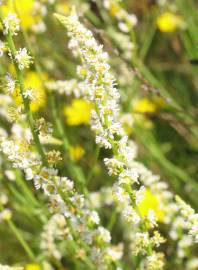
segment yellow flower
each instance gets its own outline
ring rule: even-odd
[[[134,104],[133,109],[133,111],[139,113],[152,113],[156,112],[158,108],[157,104],[156,104],[148,99],[147,98],[143,98],[139,100]]]
[[[30,88],[33,89],[33,93],[35,100],[31,101],[30,104],[30,110],[33,112],[35,112],[39,110],[46,105],[46,94],[41,81],[36,72],[30,71],[28,71],[25,76],[25,85],[26,89]],[[20,95],[19,94],[20,92],[18,87],[13,94],[15,101],[19,104],[23,103],[22,102],[22,99]]]
[[[109,9],[110,15],[114,17],[120,12],[121,8],[117,3],[114,3],[112,2]]]
[[[162,222],[164,219],[164,213],[163,209],[161,209],[159,205],[159,201],[157,197],[151,193],[150,189],[146,188],[144,193],[144,197],[143,199],[138,206],[140,212],[143,217],[146,217],[148,215],[149,209],[152,209],[154,211],[155,215],[155,216],[157,220]]]
[[[70,155],[73,160],[78,161],[82,158],[85,152],[85,150],[79,145],[74,145],[76,146],[71,146],[70,149]]]
[[[66,118],[66,122],[67,124],[72,126],[75,125],[87,124],[89,123],[92,106],[91,104],[82,99],[74,99],[71,104],[70,106],[66,106],[64,109],[64,114]]]
[[[41,270],[41,268],[39,264],[34,263],[30,263],[25,266],[25,270]]]
[[[20,22],[21,20],[21,26],[26,29],[27,29],[32,25],[35,23],[38,18],[36,15],[36,17],[32,15],[33,9],[34,0],[15,0],[17,12],[19,12]],[[7,3],[6,4],[2,6],[2,9],[6,16],[9,12],[15,12],[15,7],[13,3],[13,1],[7,1]]]
[[[181,17],[173,13],[169,12],[164,12],[164,13],[160,15],[157,19],[156,23],[158,28],[161,32],[173,32],[180,28],[184,26],[184,23]]]

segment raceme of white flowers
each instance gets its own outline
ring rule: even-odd
[[[74,11],[69,17],[64,17],[60,15],[56,15],[59,21],[67,28],[70,39],[69,46],[75,53],[76,55],[80,55],[83,65],[82,67],[78,67],[78,72],[80,76],[84,75],[85,83],[85,89],[88,100],[94,103],[95,109],[92,113],[92,128],[96,134],[96,143],[107,149],[111,149],[113,153],[113,158],[105,158],[104,161],[110,175],[118,176],[118,181],[115,185],[114,192],[117,201],[123,205],[123,217],[129,223],[137,225],[140,230],[144,233],[148,231],[148,223],[150,227],[156,226],[155,218],[152,212],[152,219],[151,214],[145,219],[143,219],[138,211],[138,205],[135,203],[140,201],[142,196],[143,188],[141,188],[137,191],[131,187],[139,182],[138,179],[138,174],[135,170],[131,168],[130,164],[133,160],[133,153],[128,145],[127,140],[128,140],[118,120],[119,107],[118,102],[120,96],[118,90],[116,89],[114,79],[110,72],[110,67],[107,62],[108,58],[108,54],[102,51],[102,46],[97,44],[91,32],[78,22],[78,18]],[[152,258],[152,265],[159,265],[162,269],[163,263],[163,255],[154,251],[156,245],[153,240],[154,236],[149,234],[147,244],[143,243],[140,246],[137,253],[146,254],[146,264],[151,264],[150,258]],[[142,236],[137,233],[136,235],[138,239]]]
[[[119,106],[118,107],[119,94],[115,86],[114,78],[110,72],[110,67],[107,62],[108,58],[108,54],[102,51],[102,46],[97,44],[91,32],[78,22],[78,18],[74,10],[69,17],[65,17],[55,14],[59,21],[66,27],[70,38],[69,47],[73,52],[75,56],[79,56],[82,62],[82,66],[78,67],[77,71],[82,80],[84,78],[84,94],[88,100],[94,103],[95,109],[92,113],[92,120],[91,125],[96,135],[96,143],[107,149],[112,149],[113,158],[104,158],[104,162],[108,169],[110,175],[118,176],[118,181],[115,185],[114,190],[114,194],[117,201],[123,205],[123,215],[126,221],[134,225],[135,223],[140,229],[141,233],[137,232],[136,237],[139,244],[139,248],[135,249],[137,253],[142,253],[147,255],[145,264],[148,269],[159,269],[163,268],[163,254],[155,252],[153,249],[164,241],[158,232],[154,231],[154,236],[148,235],[149,228],[153,228],[157,226],[153,210],[149,212],[147,219],[142,218],[138,210],[138,204],[143,196],[144,188],[142,187],[137,191],[131,188],[133,184],[139,183],[139,178],[145,184],[152,188],[152,184],[160,191],[164,189],[165,201],[168,202],[173,195],[166,191],[166,187],[165,183],[158,183],[158,176],[153,176],[144,166],[134,161],[134,154],[128,143],[128,139],[123,130],[118,120]],[[156,243],[154,239],[156,235],[158,236]],[[175,210],[173,206],[173,214]]]

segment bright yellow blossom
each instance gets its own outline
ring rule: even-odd
[[[138,206],[140,212],[143,217],[146,217],[148,215],[149,211],[149,209],[152,209],[154,211],[155,215],[155,216],[157,220],[162,222],[164,219],[164,213],[163,209],[161,209],[159,205],[159,201],[157,197],[151,193],[150,189],[146,188],[146,189],[144,193],[144,197],[143,199]]]
[[[31,101],[30,104],[30,108],[32,112],[35,112],[39,110],[46,105],[46,94],[41,81],[39,77],[36,72],[30,71],[26,73],[25,78],[25,85],[26,89],[30,88],[33,89],[33,93],[35,98],[35,100]],[[14,93],[14,97],[16,102],[19,104],[23,103],[22,102],[22,99],[20,95],[18,94],[20,93],[19,88],[17,88]]]
[[[1,7],[6,16],[9,12],[15,12],[15,3],[17,12],[19,12],[20,22],[21,20],[21,26],[25,29],[27,29],[34,24],[35,24],[36,20],[38,20],[37,16],[33,16],[32,11],[33,13],[33,8],[34,0],[17,0],[13,1],[7,1],[7,3]]]
[[[111,16],[115,17],[119,12],[120,12],[121,8],[119,5],[119,4],[112,2],[110,5],[109,11]]]
[[[82,158],[85,152],[85,150],[79,145],[74,145],[76,146],[71,146],[70,149],[70,155],[73,160],[78,161]]]
[[[161,32],[173,32],[177,30],[179,28],[183,27],[184,23],[181,17],[173,13],[169,12],[164,12],[164,13],[160,15],[157,19],[156,23],[158,28]]]
[[[34,263],[30,263],[25,266],[25,270],[41,270],[41,268],[39,264]]]
[[[156,104],[148,99],[147,98],[144,98],[140,99],[135,103],[133,107],[133,111],[137,113],[143,113],[141,114],[148,113],[154,113],[156,112],[158,108],[157,104]]]
[[[66,122],[67,124],[72,126],[75,125],[88,124],[90,120],[92,105],[86,101],[82,99],[74,99],[71,104],[70,106],[66,106],[64,109],[64,114],[66,118]]]

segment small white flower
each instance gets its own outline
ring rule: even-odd
[[[98,213],[95,211],[91,211],[89,215],[89,220],[90,222],[95,224],[98,225],[100,221],[100,219]]]
[[[13,93],[15,89],[15,81],[14,81],[9,73],[8,72],[5,76],[6,84],[6,89],[9,94],[13,94]]]
[[[6,48],[5,43],[0,40],[0,57],[2,57],[4,52],[5,52]]]
[[[155,212],[151,209],[149,209],[147,219],[148,217],[148,220],[150,223],[151,228],[155,228],[153,227],[157,226],[156,220],[155,217]]]
[[[24,68],[28,68],[30,65],[32,61],[32,58],[28,53],[26,48],[21,48],[16,52],[15,59],[16,61],[20,70],[23,70]]]
[[[18,32],[20,28],[19,24],[20,20],[19,19],[15,13],[10,13],[12,12],[8,13],[8,14],[6,18],[4,18],[3,23],[3,34],[6,35],[10,32],[12,35],[17,35],[17,31]]]
[[[23,94],[24,98],[28,99],[32,101],[35,101],[36,99],[35,94],[34,96],[34,92],[32,88],[28,88],[27,90],[23,92]]]

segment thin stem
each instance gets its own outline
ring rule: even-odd
[[[30,109],[30,103],[28,99],[24,97],[25,86],[24,81],[23,75],[22,71],[18,68],[18,66],[14,60],[16,55],[16,50],[12,36],[12,35],[9,30],[7,37],[6,35],[6,38],[7,42],[10,49],[10,50],[14,64],[15,70],[16,70],[17,78],[19,82],[20,91],[23,102],[24,108],[27,118],[32,134],[35,144],[40,155],[44,166],[48,166],[48,162],[42,147],[39,137],[38,133],[35,128],[34,123],[35,122],[34,119],[33,115]],[[1,19],[2,21],[2,17],[0,13]]]
[[[33,252],[26,241],[25,240],[20,232],[12,220],[6,220],[7,223],[13,233],[25,251],[30,259],[33,261],[36,261],[36,258]],[[3,211],[4,209],[2,205],[0,203],[0,211]]]
[[[36,258],[33,252],[26,241],[25,241],[20,232],[13,222],[12,220],[8,220],[7,222],[11,230],[16,237],[20,243],[21,245],[24,249],[29,257],[32,261],[36,261]]]
[[[46,91],[48,95],[51,109],[52,109],[52,115],[58,134],[62,140],[63,142],[63,147],[66,152],[69,152],[70,148],[70,143],[65,133],[64,127],[62,122],[58,113],[57,106],[55,100],[55,95],[47,90],[44,83],[42,73],[42,69],[39,62],[38,62],[35,54],[30,43],[29,42],[28,37],[26,32],[22,27],[22,33],[24,37],[28,49],[34,58],[34,65],[43,87]],[[86,180],[86,179],[83,172],[81,168],[76,165],[74,161],[70,158],[69,159],[69,163],[67,167],[70,173],[73,178],[77,179],[77,180],[82,188],[85,195],[88,195],[88,192],[85,186]],[[17,14],[19,13],[15,5],[15,7]]]

